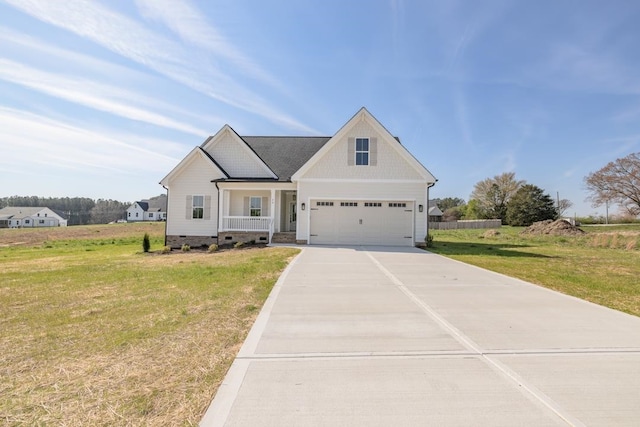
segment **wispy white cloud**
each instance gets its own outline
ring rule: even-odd
[[[67,0],[62,7],[59,3],[46,0],[5,0],[12,6],[40,20],[65,29],[99,44],[116,53],[145,66],[178,82],[224,103],[253,113],[290,128],[314,134],[315,130],[299,122],[287,114],[281,112],[258,95],[229,75],[223,72],[209,61],[194,61],[193,57],[186,54],[187,50],[179,43],[147,28],[137,21],[116,12],[94,1],[80,0]],[[193,35],[182,30],[183,34]]]
[[[626,123],[627,122],[638,122],[640,119],[640,107],[635,107],[633,108],[629,108],[618,112],[614,114],[611,118],[613,121]]]
[[[213,53],[231,62],[237,70],[271,85],[281,90],[285,89],[284,85],[278,81],[258,64],[241,52],[241,50],[227,39],[213,26],[196,6],[189,0],[176,1],[172,0],[135,0],[142,15],[152,20],[162,23],[180,37],[183,41]]]
[[[179,107],[177,103],[171,103],[143,95],[143,87],[148,83],[150,87],[156,87],[162,84],[155,76],[77,52],[61,48],[46,41],[13,31],[5,27],[0,26],[0,47],[7,58],[12,57],[14,61],[22,64],[35,63],[41,68],[31,67],[41,73],[56,75],[51,69],[53,64],[62,69],[57,75],[68,76],[67,80],[72,79],[72,75],[87,75],[103,88],[108,88],[106,93],[109,97],[113,91],[122,94],[121,101],[128,104],[137,103],[144,109],[153,110],[162,110],[165,115],[182,117],[200,123],[224,123],[223,119],[210,113],[204,114],[198,111],[186,110]],[[135,91],[121,89],[126,86],[140,89]],[[46,67],[41,64],[46,64],[47,71],[41,69]],[[66,71],[72,68],[72,74]],[[210,130],[199,135],[206,135]],[[99,84],[100,79],[105,83]],[[185,123],[186,127],[191,124]]]
[[[16,164],[26,165],[29,169],[35,164],[61,169],[80,170],[91,173],[116,172],[127,175],[133,171],[145,170],[159,174],[168,170],[177,162],[179,148],[174,142],[143,138],[135,134],[109,133],[102,130],[82,128],[72,124],[16,109],[0,107],[0,141],[11,141],[0,160],[0,170],[12,170]]]
[[[135,106],[130,104],[142,102],[149,105],[159,105],[158,101],[151,100],[138,93],[81,78],[44,72],[12,61],[0,58],[0,79],[24,86],[52,96],[129,119],[148,123],[154,125],[200,136],[206,135],[207,131],[176,120],[168,116]]]
[[[539,86],[548,87],[558,90],[594,93],[629,94],[634,95],[640,94],[640,83],[637,77],[639,70],[635,68],[630,68],[628,61],[622,60],[602,49],[564,42],[554,44],[549,51],[549,55],[537,64],[531,64],[525,72],[526,80],[530,81]]]

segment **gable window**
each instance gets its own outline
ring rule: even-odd
[[[252,196],[251,198],[250,196],[250,216],[253,217],[257,217],[261,216],[262,206],[262,198],[260,197],[256,197]]]
[[[369,165],[369,138],[355,138],[355,165]]]
[[[198,196],[194,195],[192,199],[192,218],[195,219],[202,219],[204,215],[204,196]]]

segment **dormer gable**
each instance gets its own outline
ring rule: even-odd
[[[256,153],[229,125],[225,125],[213,136],[209,138],[202,144],[201,148],[207,153],[226,171],[230,178],[265,178],[278,179],[278,177]]]

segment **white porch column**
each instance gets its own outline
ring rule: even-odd
[[[275,199],[275,194],[276,190],[273,188],[271,188],[270,193],[270,214],[271,218],[270,233],[269,240],[271,240],[271,236],[273,235],[275,228],[275,206],[276,208]]]
[[[218,231],[224,230],[223,229],[223,221],[224,211],[223,207],[225,198],[224,199],[224,194],[225,190],[223,189],[219,189],[218,194]]]

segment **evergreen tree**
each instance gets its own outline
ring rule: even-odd
[[[511,198],[507,206],[506,213],[506,220],[508,225],[515,226],[528,226],[535,222],[550,219],[556,219],[557,215],[557,211],[553,199],[540,188],[534,185],[526,184],[521,187]]]

